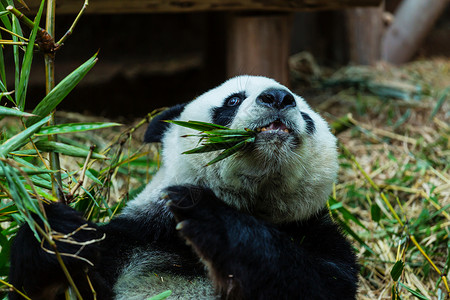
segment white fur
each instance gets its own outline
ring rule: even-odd
[[[211,188],[218,197],[230,205],[259,217],[275,223],[290,221],[300,221],[316,213],[324,207],[336,177],[338,167],[336,145],[336,138],[330,133],[327,123],[316,113],[307,104],[300,96],[294,95],[297,106],[283,112],[283,119],[288,121],[293,131],[300,139],[300,145],[294,149],[287,144],[282,144],[269,141],[256,142],[253,152],[241,152],[210,166],[204,166],[220,152],[214,152],[199,154],[180,154],[199,145],[197,137],[180,137],[187,134],[196,134],[193,130],[171,124],[163,139],[162,166],[153,180],[139,196],[127,205],[123,214],[138,214],[147,209],[149,203],[159,200],[162,190],[168,186],[180,184],[196,184]],[[236,129],[257,127],[270,121],[272,110],[257,104],[255,99],[266,90],[272,88],[290,90],[270,78],[251,76],[240,76],[232,79],[198,97],[186,106],[178,119],[185,121],[191,120],[207,122],[212,122],[212,109],[223,105],[224,100],[230,95],[244,91],[247,97],[240,106],[230,127]],[[311,135],[306,132],[306,123],[299,112],[306,112],[313,120],[316,131]]]

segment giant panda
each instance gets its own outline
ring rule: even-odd
[[[72,237],[78,241],[98,241],[82,246],[57,242],[59,252],[76,254],[84,259],[62,256],[83,299],[94,299],[93,290],[97,299],[146,299],[170,289],[173,294],[167,299],[356,299],[358,267],[352,247],[330,217],[326,204],[338,171],[336,141],[327,124],[302,98],[272,79],[255,76],[240,76],[231,79],[186,104],[177,105],[163,112],[151,121],[145,135],[145,142],[162,142],[162,164],[158,172],[142,192],[123,209],[122,213],[104,226],[85,221],[79,213],[62,204],[46,205],[45,210],[53,231],[69,233],[86,223],[91,230],[80,230]],[[42,250],[50,247],[45,242],[41,248],[27,225],[22,225],[12,246],[10,282],[33,299],[63,299],[68,282],[54,255]],[[197,146],[199,141],[193,130],[168,123],[162,120],[192,120],[213,123],[237,129],[248,128],[257,132],[255,141],[230,157],[209,166],[204,166],[219,153],[181,154]],[[18,293],[10,292],[10,299],[20,299]]]

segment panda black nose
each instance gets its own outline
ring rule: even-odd
[[[257,97],[256,102],[260,105],[280,110],[286,108],[295,107],[296,103],[293,95],[287,91],[279,89],[271,89],[265,91]]]

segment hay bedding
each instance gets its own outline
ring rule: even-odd
[[[380,63],[373,67],[345,67],[321,82],[333,83],[332,91],[325,89],[325,95],[316,96],[322,101],[317,108],[325,113],[331,122],[340,116],[350,113],[353,127],[337,135],[340,143],[352,153],[363,169],[374,182],[388,197],[389,201],[404,223],[408,222],[408,231],[397,222],[377,191],[370,187],[368,181],[349,158],[344,155],[340,158],[342,165],[336,190],[336,198],[361,221],[367,230],[352,222],[348,222],[351,227],[376,254],[370,256],[366,250],[355,242],[363,268],[360,288],[359,299],[392,299],[391,289],[394,283],[390,274],[396,260],[401,259],[407,262],[399,281],[410,288],[416,290],[429,299],[449,299],[448,292],[439,275],[429,264],[407,237],[409,233],[415,236],[419,244],[442,273],[448,271],[450,246],[448,239],[450,220],[450,185],[450,101],[443,100],[450,96],[450,62],[447,58],[413,62],[402,67],[395,67]],[[381,211],[382,216],[379,222],[372,220],[370,202],[377,204]],[[399,295],[404,299],[417,298],[404,288],[399,287]],[[436,216],[427,220],[421,218],[426,211],[430,215],[443,208]],[[390,96],[394,90],[399,97]],[[386,89],[391,89],[386,96]]]

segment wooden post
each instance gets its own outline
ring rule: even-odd
[[[383,4],[378,7],[348,9],[346,12],[347,25],[347,29],[349,40],[349,50],[350,62],[357,64],[371,65],[380,60],[381,56],[380,50],[381,46],[381,39],[384,28],[382,20]]]
[[[230,77],[244,74],[257,75],[261,75],[273,78],[281,83],[285,85],[289,85],[289,76],[288,61],[290,49],[292,14],[288,13],[272,14],[234,14],[230,16],[228,24],[227,67],[227,75]]]
[[[407,62],[415,53],[418,47],[443,11],[449,2],[448,0],[435,0],[431,1],[415,0],[404,0],[396,12],[394,21],[384,35],[382,43],[382,58],[390,63],[399,64]]]

